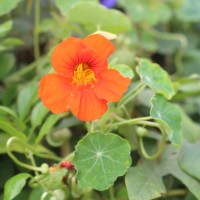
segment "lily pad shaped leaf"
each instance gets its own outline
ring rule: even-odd
[[[130,151],[130,146],[128,142],[124,139],[117,135],[111,133],[105,134],[95,132],[89,134],[79,141],[78,145],[76,147],[75,155],[73,161],[74,166],[77,171],[77,179],[81,187],[88,188],[92,188],[101,191],[105,190],[112,186],[117,177],[124,175],[127,170],[131,164]]]
[[[129,200],[148,200],[153,199],[159,197],[164,193],[166,192],[166,190],[162,180],[162,177],[156,172],[155,167],[149,166],[145,164],[135,167],[131,167],[128,171],[125,178]]]
[[[99,5],[93,2],[82,2],[75,4],[68,12],[68,17],[69,21],[74,23],[78,23],[84,26],[84,27],[89,33],[94,32],[98,30],[101,30],[113,33],[119,33],[123,32],[128,31],[131,29],[131,22],[129,18],[121,12],[117,10],[112,9],[108,9],[101,5]]]
[[[142,81],[154,91],[157,93],[161,94],[167,98],[167,99],[171,99],[172,97],[175,93],[172,82],[171,81],[166,71],[163,70],[158,64],[152,63],[149,61],[144,59],[140,59],[139,61],[139,65],[137,67],[137,72],[139,75]]]
[[[169,102],[161,95],[157,94],[151,99],[152,107],[150,113],[150,115],[162,125],[162,127],[168,135],[169,138],[172,143],[172,144],[177,145],[181,144],[182,140],[181,127],[181,114],[178,108],[173,104]]]

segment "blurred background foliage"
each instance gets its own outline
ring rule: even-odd
[[[118,35],[114,41],[115,47],[115,52],[110,58],[110,65],[126,64],[135,72],[138,57],[148,58],[157,63],[170,74],[177,93],[172,99],[173,103],[178,104],[182,115],[182,130],[185,140],[193,144],[186,143],[179,158],[181,166],[185,171],[184,176],[180,170],[168,172],[176,177],[175,179],[170,175],[165,176],[164,181],[167,189],[186,188],[183,192],[174,197],[169,195],[162,199],[182,199],[189,200],[200,199],[199,170],[193,168],[200,165],[199,153],[200,127],[200,11],[200,0],[119,0],[112,9],[108,9],[97,0],[47,0],[43,1],[35,0],[0,0],[0,121],[0,190],[1,194],[0,199],[3,199],[3,186],[8,179],[17,173],[25,171],[13,163],[6,153],[6,141],[12,136],[22,132],[26,134],[30,144],[42,142],[35,150],[36,154],[44,153],[64,157],[74,150],[75,143],[87,132],[83,123],[69,113],[61,115],[52,115],[43,105],[37,96],[38,83],[42,76],[51,70],[50,57],[53,47],[65,38],[70,36],[83,37],[96,31],[105,31]],[[140,95],[128,104],[133,118],[147,115],[151,106],[149,101],[153,92],[146,88]],[[16,199],[27,199],[32,200],[39,199],[42,193],[42,188],[29,189],[28,185]],[[128,199],[126,190],[119,182],[116,189],[116,196],[120,199]],[[13,148],[17,153],[17,157],[24,162],[28,162],[20,146],[16,144]],[[152,132],[152,138],[147,138],[146,144],[151,152],[153,144],[152,139],[154,135]],[[53,165],[53,162],[38,157],[37,163],[48,162]],[[162,158],[167,166],[171,161],[164,154]],[[139,160],[133,146],[134,164]],[[100,199],[101,195],[97,192],[93,194],[93,199]],[[139,78],[136,74],[133,80],[132,88]],[[120,127],[119,134],[124,135],[123,127]],[[78,196],[77,188],[74,188],[74,193]],[[171,158],[176,166],[178,161]],[[107,193],[103,191],[105,199]]]

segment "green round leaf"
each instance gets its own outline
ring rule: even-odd
[[[24,186],[26,182],[26,179],[30,177],[30,174],[26,173],[23,173],[16,175],[11,178],[6,182],[4,190],[4,200],[11,200],[19,194],[22,190],[22,189]]]
[[[94,2],[98,2],[98,0],[69,0],[65,1],[61,0],[56,0],[55,3],[58,8],[62,13],[63,15],[67,15],[67,11],[76,4],[80,2],[89,1]]]
[[[137,23],[144,24],[155,25],[159,23],[159,22],[163,22],[169,20],[171,16],[170,8],[167,5],[167,4],[159,0],[152,0],[154,1],[148,0],[137,0],[123,1],[121,0],[121,3],[125,8],[129,17],[130,17],[132,21]]]
[[[200,180],[200,172],[199,168],[200,164],[200,156],[199,158],[200,151],[200,147],[199,149],[200,144],[199,142],[195,144],[191,144],[189,143],[185,144],[181,150],[179,157],[179,164],[183,170],[192,176]]]
[[[166,190],[162,180],[162,177],[157,174],[155,170],[151,165],[147,165],[143,164],[143,165],[135,167],[130,168],[127,173],[125,179],[129,200],[148,200],[156,198],[162,196],[160,195],[166,192]]]
[[[199,0],[181,0],[183,1],[182,6],[178,9],[177,9],[176,13],[178,18],[183,21],[188,22],[198,22],[200,19],[200,4]]]
[[[68,15],[69,20],[72,22],[77,22],[83,25],[90,32],[94,32],[99,29],[105,31],[107,31],[113,33],[118,33],[130,30],[131,28],[131,23],[128,17],[127,17],[122,13],[119,11],[110,9],[110,10],[107,9],[103,6],[90,2],[82,2],[77,4],[69,10]]]
[[[188,189],[189,191],[195,195],[196,199],[200,199],[200,182],[195,178],[191,176],[183,170],[181,168],[179,164],[178,163],[178,152],[179,152],[178,148],[174,148],[173,146],[169,145],[168,145],[163,153],[160,158],[159,162],[160,163],[156,162],[156,166],[160,168],[157,168],[163,176],[167,176],[165,175],[170,174],[172,175],[182,182]],[[154,169],[155,171],[155,166]]]
[[[151,100],[152,106],[150,113],[151,116],[158,121],[162,125],[169,137],[169,138],[173,144],[179,145],[180,144],[182,140],[181,127],[181,115],[179,110],[176,106],[169,102],[161,95],[156,94],[158,95],[154,96]]]
[[[110,134],[92,133],[86,136],[80,141],[76,147],[76,150],[73,162],[77,171],[77,178],[79,182],[82,187],[88,187],[93,188],[100,191],[105,190],[111,186],[112,186],[117,177],[123,175],[129,167],[131,163],[130,152],[130,147],[127,141],[123,139],[117,135],[109,133]]]
[[[163,95],[168,99],[171,99],[172,97],[175,93],[172,83],[168,76],[167,72],[162,69],[158,64],[151,63],[151,62],[147,60],[142,59],[139,61],[139,65],[137,67],[137,71],[143,82],[147,85],[153,90],[157,93],[159,93]]]

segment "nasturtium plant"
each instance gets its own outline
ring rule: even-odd
[[[127,141],[120,137],[114,134],[106,134],[95,132],[89,134],[85,137],[77,144],[74,158],[73,162],[77,171],[77,179],[82,187],[86,187],[93,188],[101,191],[106,189],[110,187],[117,178],[118,176],[122,176],[126,171],[131,164],[130,153],[130,147]]]
[[[200,134],[200,47],[200,0],[57,0],[53,1],[27,0],[0,0],[0,178],[0,200],[38,200],[86,200],[91,199],[100,200],[104,199],[115,200],[151,200],[156,199],[175,200],[200,200],[200,180],[199,154]]]

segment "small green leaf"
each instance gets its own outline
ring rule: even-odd
[[[11,29],[13,25],[13,22],[10,20],[7,21],[2,24],[0,24],[0,38],[5,37],[3,36],[7,36],[6,35]],[[1,1],[0,3],[0,8],[1,6]]]
[[[63,15],[67,15],[68,10],[77,4],[77,3],[82,2],[90,1],[93,2],[99,2],[96,0],[69,0],[65,1],[61,0],[56,0],[55,3],[56,5]]]
[[[2,120],[0,120],[0,129],[5,131],[5,133],[7,133],[12,136],[15,136],[23,140],[27,139],[26,138],[26,136],[21,132],[14,128],[12,124],[11,125],[8,121]]]
[[[154,169],[149,167],[148,165],[143,165],[135,167],[130,168],[127,173],[125,179],[126,186],[128,192],[129,200],[148,200],[160,197],[162,194],[166,192],[165,187],[162,180],[162,177],[158,175]]]
[[[199,158],[200,152],[200,143],[193,144],[187,143],[185,144],[184,144],[181,150],[179,157],[179,164],[184,171],[194,177],[200,180],[200,172],[199,168],[200,164],[200,156]]]
[[[156,95],[151,99],[152,107],[150,113],[150,115],[162,125],[169,137],[169,138],[173,144],[178,145],[180,144],[182,140],[181,127],[181,115],[179,110],[176,106],[169,102],[161,95]]]
[[[63,117],[63,115],[59,115],[53,114],[49,116],[43,124],[40,130],[37,138],[36,139],[35,143],[39,143],[42,139],[51,129],[55,124],[55,123]]]
[[[137,67],[137,71],[139,75],[143,82],[147,85],[153,90],[157,93],[159,93],[163,95],[168,99],[171,99],[172,97],[175,93],[172,83],[169,78],[167,72],[162,69],[158,64],[152,63],[151,62],[147,60],[142,59],[139,61],[139,65]]]
[[[105,8],[105,7],[92,2],[82,2],[77,4],[69,10],[68,15],[69,20],[72,22],[77,22],[83,25],[88,31],[89,32],[96,32],[94,31],[101,29],[99,30],[107,31],[113,33],[118,33],[130,30],[131,28],[131,23],[128,17],[125,16],[122,12],[112,9],[109,10]]]
[[[19,94],[17,100],[17,105],[18,111],[20,118],[21,119],[23,120],[26,116],[30,110],[31,107],[35,100],[37,96],[38,83],[34,83],[22,89]]]
[[[8,115],[12,117],[16,124],[23,130],[25,127],[25,125],[19,118],[13,110],[5,106],[0,106],[0,115],[4,115],[5,116],[5,120],[7,120],[7,117]]]
[[[131,79],[135,76],[134,75],[133,70],[127,65],[123,64],[120,64],[116,65],[112,65],[108,67],[114,69],[115,69],[120,72],[120,74],[124,76],[125,77],[127,77]]]
[[[79,141],[78,146],[77,144],[75,154],[73,162],[77,171],[77,179],[82,187],[88,187],[96,189],[101,191],[105,190],[111,186],[117,178],[118,176],[122,176],[126,171],[129,167],[131,163],[130,152],[130,147],[127,141],[116,135],[111,133],[107,134],[95,133],[91,133],[86,135],[83,139]]]
[[[0,16],[1,16],[8,13],[15,8],[16,8],[19,2],[23,0],[0,0]]]
[[[9,73],[13,66],[15,62],[15,58],[13,54],[9,53],[5,53],[7,54],[0,54],[0,80],[1,80]]]
[[[4,196],[3,200],[11,200],[19,194],[22,190],[25,185],[26,181],[26,179],[30,177],[30,174],[26,173],[23,173],[16,175],[8,180],[5,185],[4,192]]]
[[[38,103],[37,103],[33,109],[32,113],[31,114],[31,123],[33,128],[35,128],[41,124],[42,122],[42,121],[46,115],[49,111],[43,104],[44,103],[40,102]]]
[[[10,37],[8,38],[7,38],[1,41],[1,44],[7,47],[17,46],[22,45],[24,45],[24,42],[21,40],[17,38]]]

